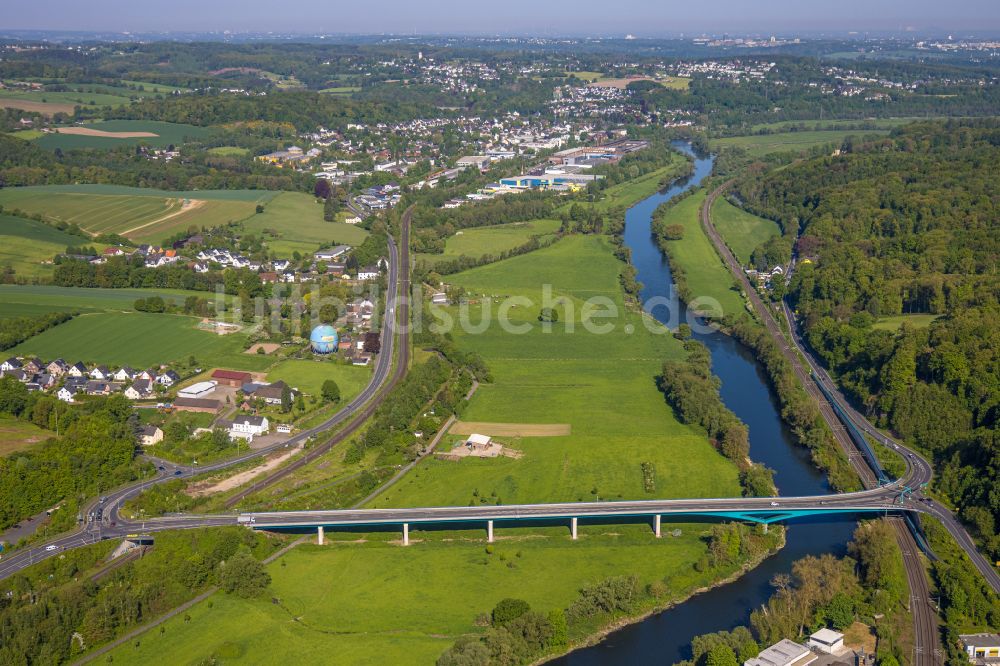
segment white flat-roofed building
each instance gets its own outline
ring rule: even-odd
[[[976,634],[966,634],[959,637],[966,652],[970,663],[979,664],[1000,664],[1000,635],[993,633],[978,633]]]
[[[760,652],[758,656],[745,661],[743,666],[806,666],[819,658],[806,647],[788,639],[784,639]]]
[[[202,398],[214,391],[218,383],[214,381],[203,381],[184,388],[178,391],[178,397],[185,398]]]
[[[822,628],[811,635],[807,643],[810,648],[829,654],[838,654],[844,651],[844,635],[840,633],[827,628]]]

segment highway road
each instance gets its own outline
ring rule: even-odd
[[[359,427],[387,395],[404,374],[409,362],[409,230],[412,211],[407,209],[402,218],[400,246],[389,236],[389,264],[385,313],[381,331],[382,348],[376,359],[373,376],[361,393],[321,424],[297,434],[287,440],[231,458],[204,465],[184,465],[150,457],[156,468],[156,474],[140,481],[106,492],[104,496],[92,499],[80,510],[85,522],[78,530],[0,558],[0,580],[34,563],[67,549],[143,531],[147,521],[130,521],[121,516],[120,509],[123,503],[157,483],[225,469],[266,455],[276,450],[295,446],[348,421],[345,427],[324,443],[311,449],[308,453],[255,485],[251,490],[259,490],[325,452]],[[148,521],[150,531],[236,524],[236,515],[209,515],[172,517],[163,522]],[[394,355],[398,345],[399,357],[394,365]],[[239,495],[237,501],[246,495],[245,491]]]

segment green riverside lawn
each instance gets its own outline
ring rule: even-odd
[[[779,236],[781,232],[777,223],[751,214],[734,205],[721,196],[716,198],[711,211],[713,224],[740,262],[745,265],[749,264],[752,253],[759,246],[774,236]]]
[[[719,257],[701,226],[699,218],[699,210],[706,197],[705,190],[700,190],[670,208],[664,219],[665,224],[680,224],[685,228],[682,240],[667,241],[671,263],[683,269],[692,297],[712,297],[723,307],[723,313],[737,313],[745,311],[745,303],[743,297],[733,289],[733,279]]]
[[[433,263],[457,259],[461,256],[478,257],[485,255],[496,255],[526,243],[533,237],[549,238],[557,232],[561,224],[559,220],[545,219],[460,230],[447,239],[444,252],[440,254],[418,254],[417,259]]]
[[[656,497],[690,497],[740,494],[735,467],[718,454],[698,431],[677,422],[654,383],[664,359],[681,355],[681,344],[668,334],[651,334],[637,313],[594,322],[614,329],[603,335],[586,332],[579,319],[584,299],[600,295],[624,311],[617,275],[623,265],[613,257],[607,237],[576,235],[538,251],[450,276],[450,280],[481,302],[470,307],[472,323],[481,321],[482,302],[512,296],[531,299],[536,305],[512,309],[511,324],[529,326],[527,335],[508,334],[495,320],[500,306],[490,303],[494,321],[482,334],[468,333],[457,326],[453,334],[460,345],[482,353],[496,380],[481,386],[463,416],[466,421],[557,424],[570,424],[570,436],[508,438],[505,443],[524,453],[524,458],[468,459],[456,462],[433,459],[372,503],[373,507],[463,504],[495,496],[505,503]],[[563,297],[574,304],[576,332],[566,332],[565,305],[550,333],[537,320],[544,284],[552,284],[553,298]],[[656,493],[646,494],[643,488],[641,462],[651,462],[656,468]],[[456,307],[447,313],[458,318]]]

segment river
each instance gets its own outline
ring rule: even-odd
[[[788,528],[785,548],[737,580],[694,597],[684,603],[612,633],[599,644],[576,651],[550,662],[559,666],[658,665],[669,664],[690,658],[691,639],[700,634],[729,629],[748,622],[751,611],[767,601],[773,591],[769,583],[775,574],[790,571],[792,562],[807,555],[843,554],[856,522],[852,519],[823,519],[792,523]],[[807,449],[796,445],[780,417],[780,409],[763,370],[750,351],[731,338],[715,331],[694,334],[711,352],[713,372],[722,380],[721,395],[724,402],[749,428],[751,458],[775,470],[775,482],[781,495],[819,494],[832,492],[824,475],[811,464]],[[698,185],[709,175],[715,158],[695,154],[688,143],[674,145],[694,159],[694,173],[631,207],[626,214],[625,243],[631,249],[632,261],[644,286],[641,296],[643,302],[668,295],[673,286],[669,263],[651,235],[652,212],[662,203]],[[670,312],[659,306],[650,313],[665,323]],[[680,321],[687,320],[681,312]]]

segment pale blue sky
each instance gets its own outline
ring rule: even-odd
[[[368,0],[295,0],[286,3],[273,0],[152,0],[4,0],[0,29],[23,29],[139,31],[212,31],[219,30],[366,33],[585,34],[631,34],[653,36],[707,31],[754,32],[904,30],[989,31],[1000,30],[1000,0],[746,0],[506,0]]]

